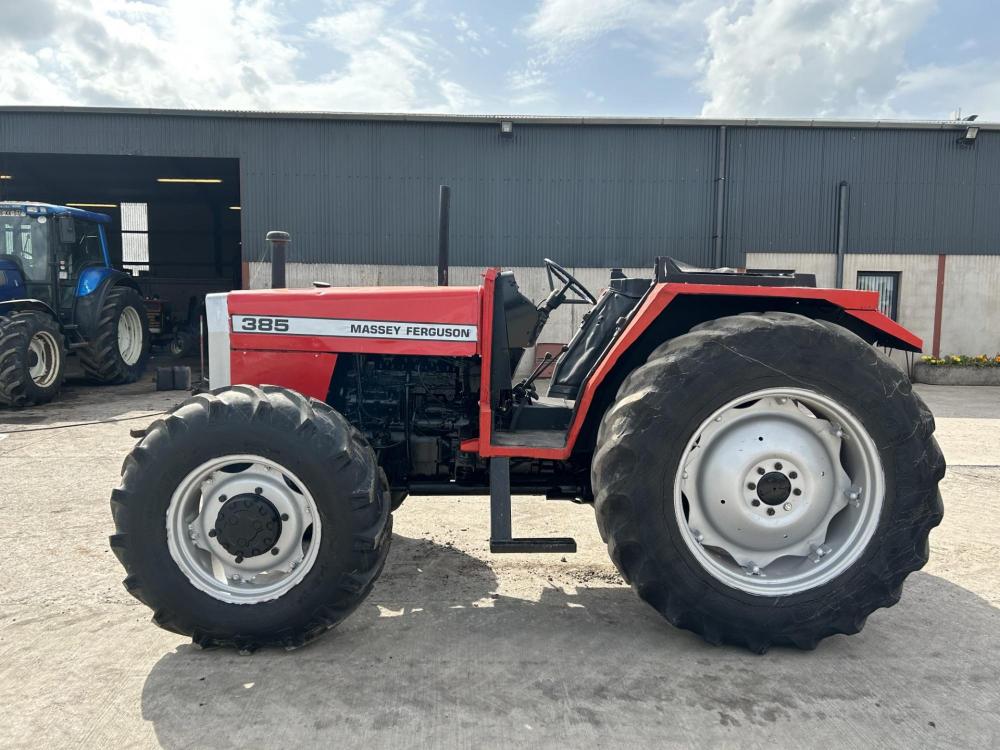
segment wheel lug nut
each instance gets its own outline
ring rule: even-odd
[[[748,489],[752,490],[756,489],[756,485],[754,482],[750,482],[746,485]]]
[[[274,555],[278,555],[279,553],[279,548],[275,547],[271,549],[271,554]]]
[[[208,533],[209,537],[213,537],[213,538],[217,536],[217,531],[213,528],[214,529],[210,529]]]
[[[764,468],[762,467],[758,467],[757,470],[758,475],[763,475],[766,473]]]
[[[776,513],[775,512],[774,508],[768,508],[767,511],[767,515],[772,516]]]
[[[753,499],[751,502],[752,506],[757,507],[760,505],[760,501],[757,499]]]
[[[219,502],[225,503],[227,500],[228,499],[226,495],[225,496],[224,494],[219,496]]]
[[[793,507],[791,502],[788,502],[784,503],[783,508],[786,512],[791,511]]]
[[[255,494],[260,495],[264,492],[263,491],[261,487],[256,487],[255,490]]]
[[[287,514],[281,514],[281,517],[280,517],[282,521],[288,521],[289,519],[289,515]]]
[[[235,562],[238,564],[242,563],[244,560],[243,556],[239,555],[235,557]]]
[[[801,489],[797,488],[793,489],[793,494],[796,496],[800,496],[802,493]]]
[[[780,462],[776,462],[775,465],[775,469],[779,471],[783,468],[783,464]]]
[[[790,479],[795,479],[799,476],[798,475],[796,471],[791,471],[788,475]]]

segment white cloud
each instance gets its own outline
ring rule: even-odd
[[[963,117],[978,113],[981,119],[1000,120],[1000,61],[982,59],[954,65],[928,65],[901,75],[897,86],[889,98],[890,105],[899,116],[925,116],[929,113],[942,119],[950,117],[960,109]]]
[[[0,103],[110,105],[228,109],[257,109],[427,111],[474,106],[476,100],[457,83],[448,80],[441,63],[449,62],[448,54],[429,39],[409,28],[421,6],[392,0],[339,3],[337,9],[306,23],[306,38],[330,51],[326,71],[305,80],[297,72],[303,60],[302,42],[289,32],[281,0],[167,0],[159,4],[144,0],[33,0],[32,13],[8,13],[0,30],[0,45],[4,50],[4,74],[0,79]]]
[[[545,79],[550,85],[557,72],[568,70],[602,40],[617,54],[634,57],[670,86],[691,85],[705,97],[701,113],[707,116],[847,116],[872,117],[919,113],[923,116],[947,116],[936,103],[921,106],[917,91],[940,100],[948,94],[941,80],[951,68],[911,69],[906,60],[906,44],[927,21],[937,5],[937,0],[602,0],[541,0],[522,32],[536,49],[529,68],[516,69],[508,78],[509,89],[524,90],[526,81]],[[955,80],[951,85],[970,89],[969,98],[990,98],[996,78],[980,69],[962,84]]]
[[[925,21],[935,6],[933,0],[759,0],[728,3],[707,18],[708,37],[704,73],[698,87],[708,96],[701,114],[727,116],[759,115],[840,116],[876,116],[892,114],[890,100],[905,69],[904,44]]]

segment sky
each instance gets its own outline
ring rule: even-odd
[[[996,0],[513,0],[485,2],[418,0],[0,0],[0,104],[107,106],[207,109],[677,117],[807,117],[941,119],[978,114],[981,120],[1000,120],[1000,3]]]

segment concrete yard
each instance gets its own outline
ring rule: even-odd
[[[998,747],[1000,737],[1000,388],[919,387],[938,417],[938,436],[950,466],[944,483],[945,521],[931,535],[931,563],[909,579],[900,605],[874,614],[860,636],[831,638],[811,653],[778,648],[761,657],[731,647],[714,647],[670,626],[622,584],[598,536],[591,507],[532,499],[515,499],[515,528],[524,533],[574,535],[581,549],[576,555],[491,557],[487,552],[488,510],[486,498],[414,498],[397,513],[391,558],[371,598],[338,629],[299,652],[267,650],[246,657],[229,650],[201,651],[150,624],[150,612],[121,588],[122,570],[106,544],[113,527],[107,502],[135,430],[184,394],[153,392],[149,381],[123,388],[88,388],[72,383],[57,404],[20,411],[0,411],[0,540],[0,748],[141,747],[181,748],[650,746],[805,747]],[[97,419],[123,421],[78,425]]]

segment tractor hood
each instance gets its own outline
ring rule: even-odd
[[[478,351],[481,289],[477,287],[346,287],[341,288],[240,291],[226,295],[232,349],[255,349],[428,355],[474,356]]]

